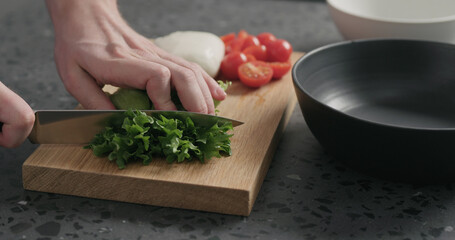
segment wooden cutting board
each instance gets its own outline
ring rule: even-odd
[[[245,123],[234,129],[232,139],[232,156],[218,159],[214,158],[203,164],[198,161],[170,164],[162,160],[155,160],[149,165],[145,166],[140,163],[129,163],[125,169],[119,170],[116,164],[104,158],[95,157],[90,150],[83,149],[81,145],[40,145],[23,164],[23,185],[25,189],[94,198],[170,207],[181,208],[245,216],[250,214],[257,195],[266,174],[280,138],[296,104],[295,94],[290,72],[280,80],[273,80],[269,84],[258,89],[248,88],[236,80],[228,90],[228,97],[218,107],[220,116],[236,119]],[[304,54],[296,52],[292,56],[292,63]]]

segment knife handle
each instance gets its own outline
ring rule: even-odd
[[[0,132],[2,132],[3,122],[0,122]]]

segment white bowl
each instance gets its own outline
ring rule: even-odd
[[[327,0],[331,16],[340,32],[344,38],[350,40],[372,38],[403,38],[435,41],[451,43],[455,43],[455,0]]]

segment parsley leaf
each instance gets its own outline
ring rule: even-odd
[[[94,138],[85,148],[92,149],[94,155],[101,157],[107,156],[110,161],[115,161],[120,169],[125,168],[128,162],[136,161],[140,161],[145,165],[149,164],[154,157],[165,157],[168,163],[190,161],[194,158],[198,159],[203,162],[214,157],[220,158],[223,155],[231,155],[230,137],[234,135],[227,133],[234,128],[231,123],[217,123],[210,127],[200,127],[195,125],[191,118],[187,118],[183,120],[171,118],[167,118],[161,115],[157,118],[148,115],[143,112],[136,110],[129,110],[124,113],[124,117],[123,121],[114,121]]]

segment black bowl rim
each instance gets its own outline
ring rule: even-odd
[[[426,44],[450,47],[455,49],[455,44],[425,40],[410,39],[402,38],[373,38],[369,39],[348,40],[334,43],[323,46],[310,51],[296,61],[292,68],[292,78],[295,86],[297,86],[299,91],[303,92],[305,94],[311,99],[316,102],[348,118],[359,121],[369,124],[398,129],[404,130],[427,131],[455,131],[455,127],[438,128],[426,127],[412,127],[403,125],[383,123],[375,121],[365,119],[350,115],[344,112],[334,108],[322,102],[315,98],[308,92],[305,89],[298,80],[296,70],[298,66],[302,64],[314,55],[318,54],[321,52],[327,51],[333,48],[356,44],[362,44],[374,42],[406,42],[422,44]]]

